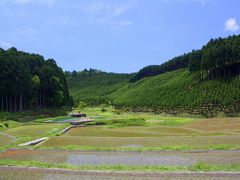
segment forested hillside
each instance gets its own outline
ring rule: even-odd
[[[240,112],[240,75],[228,80],[212,80],[200,81],[200,74],[196,73],[191,73],[186,69],[182,70],[178,70],[166,73],[153,77],[145,78],[137,82],[128,84],[117,91],[110,95],[113,104],[120,107],[129,107],[133,109],[141,111],[146,110],[153,110],[159,112],[164,112],[177,113],[182,111],[185,112],[200,114],[206,114],[223,111],[227,113]]]
[[[188,67],[190,72],[201,72],[201,78],[213,79],[222,78],[230,78],[240,73],[240,35],[234,35],[227,38],[222,38],[212,39],[204,46],[199,50],[194,50],[191,52],[174,58],[160,65],[153,65],[145,67],[138,72],[131,78],[130,82],[135,82],[143,78],[153,76],[180,69],[183,69]]]
[[[130,74],[126,74],[108,73],[93,69],[86,70],[85,68],[85,70],[77,72],[76,71],[70,72],[65,72],[69,88],[69,90],[74,99],[75,106],[82,102],[88,105],[94,105],[104,103],[109,103],[107,97],[106,99],[107,96],[120,88],[128,82],[131,76]]]
[[[12,112],[30,110],[37,110],[42,108],[46,108],[63,106],[68,105],[69,101],[69,95],[68,88],[64,74],[61,68],[57,66],[56,62],[52,59],[44,60],[43,56],[36,54],[32,54],[20,51],[15,48],[11,48],[6,50],[0,48],[0,110],[5,111],[10,111]]]
[[[76,77],[68,79],[69,86],[74,97],[77,101],[91,102],[90,104],[110,103],[116,106],[124,108],[128,107],[137,110],[152,110],[161,112],[165,111],[173,113],[181,111],[199,114],[207,114],[221,111],[228,113],[240,112],[240,35],[236,36],[235,35],[227,38],[222,38],[212,39],[204,46],[199,50],[194,50],[191,52],[174,58],[160,65],[147,66],[135,74],[129,75],[118,75],[109,73],[84,71],[77,73]]]

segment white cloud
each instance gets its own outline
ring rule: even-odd
[[[41,4],[48,5],[48,6],[52,5],[59,0],[0,0],[0,4],[4,4],[9,3],[20,5],[27,4]]]
[[[134,5],[135,0],[130,0],[117,4],[112,4],[106,1],[96,0],[86,6],[85,9],[89,17],[89,23],[91,24],[95,23],[102,24],[109,24],[119,26],[127,26],[132,24],[133,23],[129,20],[126,20],[122,18],[123,15],[131,9]]]
[[[225,31],[230,31],[234,32],[238,30],[239,29],[239,25],[237,23],[236,18],[229,18],[225,23]]]
[[[3,49],[7,49],[14,46],[10,43],[5,41],[1,41],[0,43],[0,47],[5,48]]]
[[[184,3],[189,2],[198,3],[202,5],[203,6],[204,6],[210,2],[210,0],[163,0],[161,1],[168,2],[180,2],[178,3],[186,2]]]

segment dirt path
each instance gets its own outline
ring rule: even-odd
[[[224,172],[211,172],[207,173],[203,172],[162,172],[164,173],[158,172],[122,172],[114,171],[116,172],[110,171],[87,171],[56,169],[37,168],[23,167],[0,167],[0,179],[6,180],[9,179],[26,180],[24,179],[33,180],[49,180],[56,179],[60,180],[75,179],[95,179],[99,180],[106,179],[115,179],[113,180],[120,179],[145,179],[161,179],[165,180],[170,179],[177,179],[181,180],[186,179],[224,179],[222,180],[229,179],[236,179],[236,180],[240,178],[240,173]]]

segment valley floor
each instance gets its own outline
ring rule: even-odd
[[[90,123],[89,126],[72,128],[67,132],[63,134],[63,130],[71,125],[67,121],[70,117],[66,116],[44,119],[39,119],[29,122],[17,122],[8,120],[8,127],[3,127],[0,131],[0,175],[0,179],[12,179],[16,174],[19,179],[67,179],[76,179],[80,178],[91,179],[116,179],[116,177],[127,179],[153,179],[170,179],[176,176],[180,179],[213,179],[235,179],[240,179],[240,118],[227,118],[223,117],[206,119],[198,117],[177,117],[158,114],[125,112],[119,113],[111,108],[105,108],[104,111],[100,108],[86,108],[82,111],[87,113],[88,117],[95,119],[95,123]],[[34,146],[19,147],[18,145],[41,137],[47,137],[46,141]]]

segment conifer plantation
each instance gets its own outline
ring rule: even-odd
[[[76,104],[83,102],[87,104],[99,104],[99,98],[102,102],[112,104],[118,107],[124,108],[128,107],[134,110],[145,111],[152,110],[156,112],[166,112],[170,113],[185,112],[200,114],[206,114],[218,112],[233,113],[240,111],[240,35],[234,35],[227,38],[222,38],[212,39],[199,50],[193,50],[192,52],[178,56],[160,65],[152,65],[145,67],[138,72],[133,74],[125,75],[125,81],[119,84],[121,75],[110,73],[102,73],[115,84],[104,82],[100,80],[98,71],[86,72],[72,73],[72,77],[67,79]],[[92,97],[91,102],[88,98],[83,98],[83,94],[88,94],[87,97]],[[88,84],[84,83],[83,77],[87,77]],[[81,93],[82,98],[79,98]]]
[[[0,111],[6,111],[13,112],[31,110],[36,110],[46,108],[57,107],[69,105],[69,99],[68,86],[67,86],[64,74],[61,68],[57,66],[56,62],[52,59],[45,60],[44,57],[38,54],[32,54],[20,51],[15,48],[11,48],[7,50],[1,49],[0,50]]]

